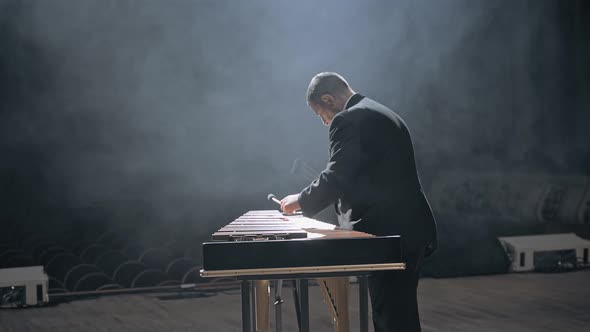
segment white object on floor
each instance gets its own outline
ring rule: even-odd
[[[534,270],[534,253],[567,250],[575,250],[578,263],[583,266],[589,266],[588,253],[590,249],[590,241],[579,237],[573,233],[564,233],[560,234],[554,234],[506,237],[497,237],[512,262],[510,270],[514,272],[521,272]]]
[[[25,305],[36,305],[48,302],[48,276],[43,270],[43,266],[31,266],[29,267],[21,267],[0,269],[0,288],[16,287],[25,287]]]

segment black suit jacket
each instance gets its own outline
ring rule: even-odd
[[[426,246],[427,256],[437,247],[436,223],[420,183],[415,163],[414,152],[409,132],[403,120],[389,108],[359,94],[355,94],[349,100],[344,110],[336,115],[331,122],[329,133],[330,141],[330,160],[317,179],[301,192],[299,200],[303,214],[310,217],[316,214],[332,203],[340,206],[336,213],[352,210],[351,220],[358,221],[354,226],[356,230],[382,236],[387,235],[401,235],[404,247],[410,250]]]

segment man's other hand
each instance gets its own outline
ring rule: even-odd
[[[281,200],[281,210],[286,214],[293,214],[295,211],[300,209],[300,205],[298,200],[299,198],[299,194],[293,194],[285,197]]]

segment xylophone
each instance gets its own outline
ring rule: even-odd
[[[348,276],[358,276],[361,313],[361,331],[368,331],[368,308],[366,275],[375,270],[400,270],[405,268],[402,258],[400,236],[388,236],[380,237],[356,231],[338,229],[333,225],[299,215],[285,215],[275,210],[249,211],[212,235],[212,241],[203,244],[203,266],[201,277],[235,277],[242,280],[242,323],[243,331],[268,331],[269,280],[295,279],[297,286],[296,306],[300,331],[309,331],[308,299],[307,292],[308,279],[316,278],[326,301],[337,332],[348,331]],[[276,323],[277,331],[280,331],[280,313]]]

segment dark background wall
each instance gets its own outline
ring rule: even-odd
[[[300,158],[319,171],[327,160],[327,130],[305,105],[305,91],[310,78],[319,71],[338,71],[358,91],[393,108],[407,121],[413,135],[420,172],[426,189],[447,171],[589,175],[590,166],[590,78],[589,4],[584,1],[326,1],[90,1],[0,1],[0,212],[3,223],[29,224],[54,234],[91,224],[107,227],[124,224],[141,229],[154,223],[185,229],[198,242],[246,210],[275,207],[264,199],[270,191],[280,196],[299,191],[306,182],[290,171],[294,160]],[[443,228],[454,221],[442,218]]]

